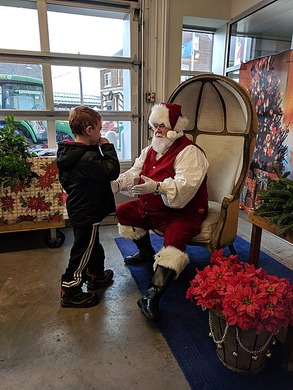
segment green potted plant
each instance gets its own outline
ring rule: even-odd
[[[35,153],[31,153],[28,148],[25,137],[17,133],[18,122],[14,120],[14,116],[11,114],[5,118],[5,123],[4,127],[0,128],[0,183],[1,193],[4,188],[14,188],[22,182],[27,188],[30,184],[32,179],[38,177],[38,174],[32,170],[33,163],[30,158],[37,156]]]
[[[280,173],[275,167],[274,170],[277,175],[277,180],[269,178],[266,188],[262,190],[258,198],[261,202],[259,208],[254,211],[254,215],[259,215],[267,218],[270,223],[276,224],[280,235],[284,235],[288,232],[293,230],[293,181],[287,178],[291,172],[285,172],[282,176]]]

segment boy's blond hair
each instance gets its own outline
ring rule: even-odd
[[[95,127],[102,118],[100,114],[96,111],[89,107],[85,106],[79,106],[77,107],[76,107],[70,112],[69,117],[69,124],[73,134],[83,134],[84,130],[89,126]]]

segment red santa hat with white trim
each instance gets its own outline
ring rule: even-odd
[[[165,103],[163,102],[153,106],[151,114],[149,118],[149,123],[151,127],[154,124],[164,124],[167,128],[172,129],[167,132],[167,138],[174,140],[180,137],[184,134],[182,130],[185,130],[187,126],[189,121],[186,117],[182,115],[181,109],[181,105],[173,103]]]

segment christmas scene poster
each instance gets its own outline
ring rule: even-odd
[[[249,92],[255,105],[258,119],[258,131],[256,141],[256,145],[248,174],[240,201],[240,208],[246,211],[257,208],[259,204],[258,199],[258,195],[262,189],[265,189],[268,178],[277,178],[274,169],[276,169],[281,173],[290,172],[288,178],[293,180],[293,49],[276,55],[264,57],[241,64],[240,73],[240,82]]]

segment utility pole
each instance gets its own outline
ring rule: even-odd
[[[81,67],[79,67],[79,79],[80,89],[80,93],[81,105],[83,105],[84,104],[83,91],[82,78]]]

